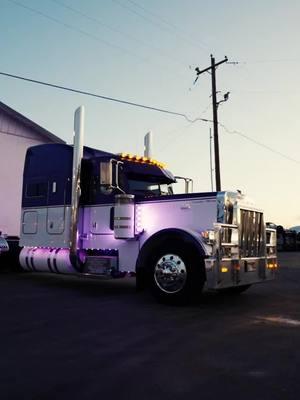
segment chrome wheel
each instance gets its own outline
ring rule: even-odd
[[[172,254],[166,254],[159,259],[155,265],[154,272],[154,278],[157,285],[159,289],[166,293],[174,294],[178,292],[184,288],[186,282],[187,276],[187,270],[184,262],[178,255]]]

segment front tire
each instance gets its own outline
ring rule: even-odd
[[[154,251],[148,263],[148,268],[150,284],[153,292],[155,296],[159,301],[170,304],[185,304],[201,294],[205,279],[204,268],[204,260],[198,256],[193,246],[184,245],[181,243],[167,243]]]

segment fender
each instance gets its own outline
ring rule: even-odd
[[[203,241],[199,233],[192,230],[180,228],[168,228],[157,232],[149,238],[147,240],[143,245],[140,251],[137,259],[136,266],[137,289],[140,290],[147,286],[147,260],[157,247],[163,245],[164,242],[168,240],[179,240],[186,244],[192,245],[196,251],[199,258],[200,259],[206,258],[209,254],[207,246]],[[205,275],[205,269],[204,272]]]

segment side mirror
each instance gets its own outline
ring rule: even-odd
[[[111,159],[110,161],[106,162],[100,162],[100,187],[104,190],[102,190],[105,194],[109,194],[111,193],[113,189],[115,189],[122,193],[124,193],[124,192],[119,186],[119,167],[124,163],[122,162],[117,160]]]

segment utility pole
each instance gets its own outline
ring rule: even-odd
[[[213,116],[214,142],[215,166],[216,191],[221,191],[220,163],[219,154],[218,124],[218,117],[217,112],[218,104],[217,100],[216,81],[216,67],[228,61],[228,59],[226,56],[223,60],[216,63],[215,58],[211,54],[211,66],[201,71],[198,67],[194,69],[197,73],[197,76],[194,82],[194,85],[202,73],[207,72],[211,73],[212,89],[212,96]],[[228,94],[227,97],[228,99]]]
[[[209,128],[209,139],[210,147],[209,145],[210,153],[210,170],[211,186],[211,190],[213,193],[213,174],[212,157],[212,137],[211,128]]]

